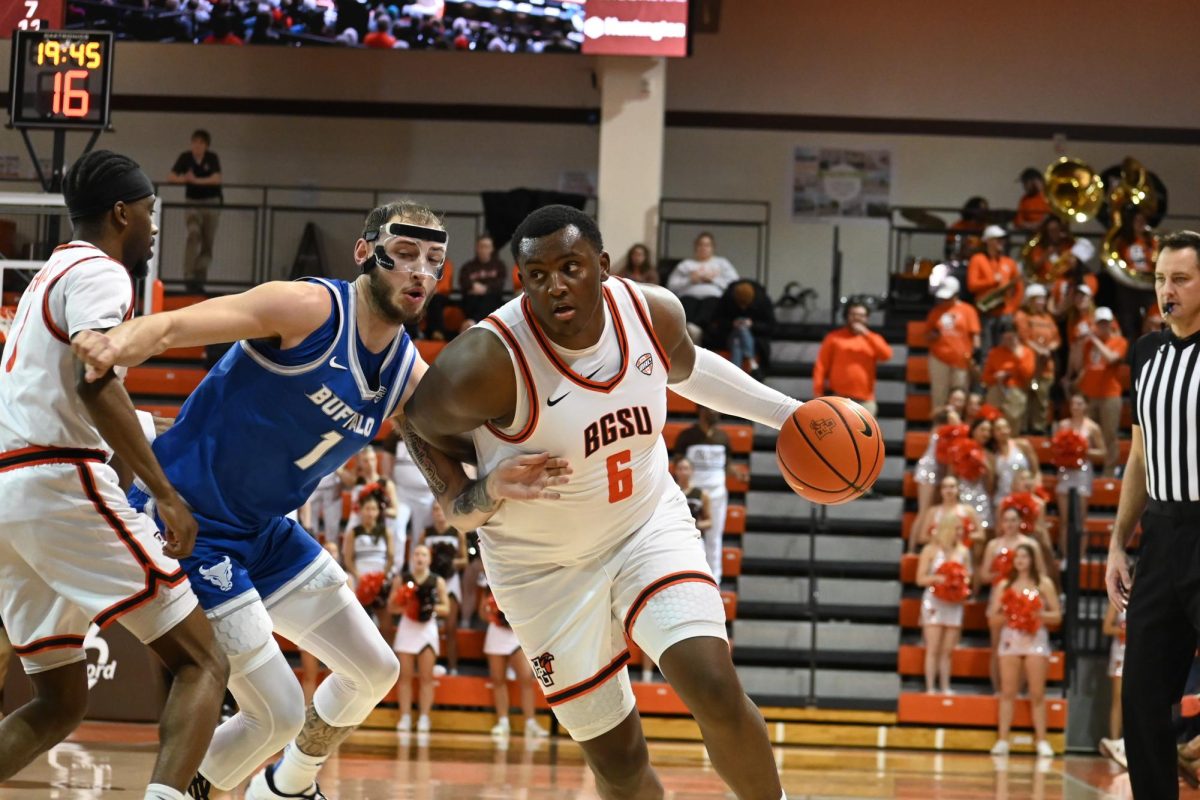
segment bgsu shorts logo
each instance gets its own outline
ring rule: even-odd
[[[832,418],[821,418],[812,420],[809,424],[810,429],[813,431],[819,440],[834,432],[836,425]]]
[[[555,657],[551,653],[547,652],[531,659],[534,675],[546,688],[554,685],[553,672],[553,662]]]

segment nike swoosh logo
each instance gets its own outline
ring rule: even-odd
[[[601,372],[602,367],[598,368],[592,373],[587,376],[585,376],[585,379],[589,380],[593,378],[600,370]]]
[[[347,367],[338,363],[337,362],[336,356],[330,359],[329,365],[334,368],[344,370],[348,369]]]
[[[547,405],[551,407],[555,405],[569,395],[569,392],[568,392],[556,398],[548,398]]]

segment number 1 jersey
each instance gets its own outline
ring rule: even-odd
[[[169,479],[196,513],[233,531],[255,532],[268,520],[288,514],[305,503],[323,476],[335,470],[372,440],[385,419],[395,413],[418,354],[403,328],[383,354],[369,354],[357,339],[355,285],[344,281],[311,279],[327,288],[331,296],[331,315],[324,325],[295,347],[283,351],[263,341],[241,341],[229,350],[186,401],[173,427],[157,438],[153,448]],[[378,364],[378,378],[371,383],[372,367],[371,360]]]

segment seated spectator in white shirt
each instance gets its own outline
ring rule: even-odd
[[[701,332],[711,318],[717,302],[728,286],[739,278],[737,271],[728,260],[715,254],[715,240],[711,233],[703,232],[695,239],[693,257],[682,261],[677,265],[668,280],[668,288],[681,298],[690,331],[695,341],[699,342]]]

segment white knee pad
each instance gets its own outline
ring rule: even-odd
[[[704,636],[727,640],[724,604],[716,587],[706,582],[690,581],[671,585],[651,597],[647,602],[633,625],[632,638],[656,663],[660,663],[662,654],[672,645],[689,638]]]
[[[272,634],[272,620],[256,594],[246,604],[227,612],[218,611],[208,614],[218,644],[229,658],[231,675],[243,674],[255,670],[279,651]]]
[[[300,647],[316,656],[332,670],[332,674],[318,687],[313,699],[314,708],[322,720],[335,727],[355,726],[361,723],[394,686],[400,671],[397,657],[349,589],[343,585],[338,592],[339,597],[354,602],[342,603],[339,611],[295,640]]]
[[[358,605],[357,598],[346,588],[347,576],[343,569],[326,553],[322,552],[318,559],[319,564],[310,576],[302,583],[279,590],[265,599],[264,603],[276,630],[289,640],[298,644],[307,633],[342,610],[348,604]]]

